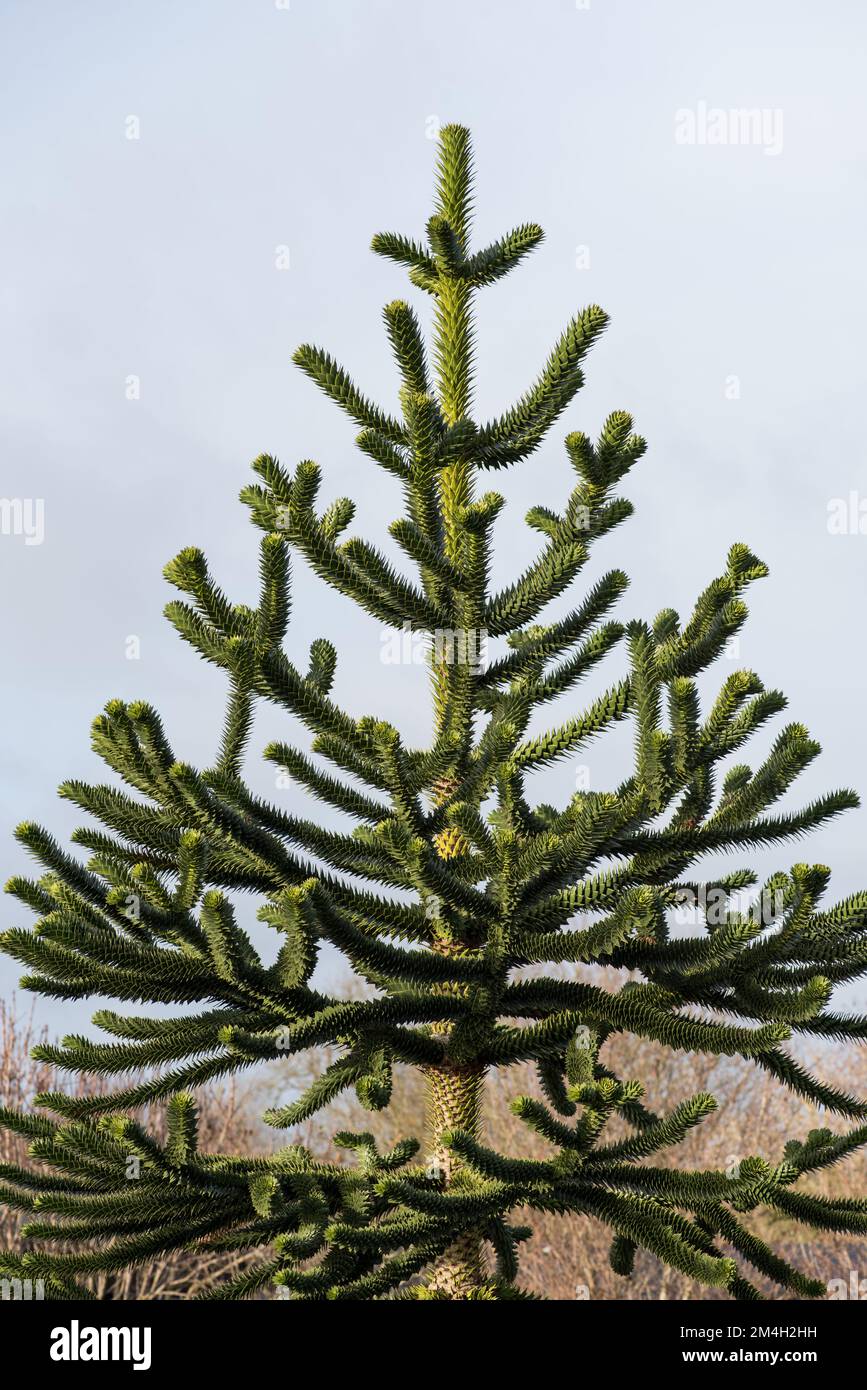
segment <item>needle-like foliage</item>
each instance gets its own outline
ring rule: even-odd
[[[319,466],[306,460],[289,472],[263,454],[242,497],[261,532],[261,597],[255,610],[224,595],[200,550],[184,549],[165,571],[181,595],[166,611],[182,638],[227,676],[228,706],[213,766],[200,770],[181,760],[153,707],[113,699],[93,725],[93,747],[117,777],[105,786],[68,781],[60,792],[91,818],[72,838],[90,861],[69,855],[42,827],[26,822],[17,832],[44,872],[7,886],[39,919],[4,932],[2,948],[27,968],[24,986],[50,998],[170,1006],[156,1013],[96,1012],[101,1041],[73,1035],[38,1055],[63,1071],[113,1079],[88,1092],[41,1094],[35,1114],[2,1113],[0,1123],[29,1139],[34,1167],[4,1166],[1,1199],[27,1212],[28,1253],[1,1257],[5,1276],[41,1278],[52,1298],[82,1297],[88,1277],[183,1248],[249,1250],[250,1266],[212,1296],[239,1299],[267,1286],[295,1299],[523,1299],[518,1256],[532,1211],[587,1214],[610,1226],[612,1266],[628,1279],[636,1248],[739,1299],[759,1298],[751,1270],[806,1298],[823,1291],[760,1240],[750,1216],[761,1207],[815,1230],[860,1232],[867,1228],[867,1203],[803,1192],[799,1181],[867,1142],[867,1102],[824,1085],[797,1062],[790,1038],[864,1039],[867,1020],[831,1011],[831,990],[867,970],[867,892],[824,907],[828,869],[797,863],[749,896],[757,878],[743,867],[704,882],[695,867],[705,855],[791,841],[858,802],[843,789],[793,812],[774,808],[819,749],[800,723],[788,723],[757,767],[731,760],[787,702],[749,670],[728,673],[712,706],[703,710],[697,683],[745,622],[744,592],[766,567],[740,543],[685,620],[667,609],[651,624],[610,617],[628,581],[614,568],[554,619],[545,609],[572,589],[591,552],[632,510],[616,489],[646,449],[625,412],[611,414],[595,441],[574,431],[564,441],[575,482],[560,512],[539,505],[526,518],[541,538],[537,559],[496,593],[488,575],[501,496],[479,489],[479,476],[530,457],[581,388],[584,359],[608,323],[596,305],[575,315],[520,401],[484,425],[473,420],[473,295],[518,266],[543,236],[526,224],[481,251],[471,249],[472,165],[468,131],[452,124],[440,133],[435,206],[422,241],[382,233],[372,243],[433,300],[431,344],[408,302],[389,303],[384,321],[401,382],[398,415],[374,406],[327,351],[305,344],[295,361],[360,426],[359,448],[403,490],[403,512],[389,530],[405,561],[367,539],[346,536],[355,508],[347,497],[319,510]],[[742,1057],[850,1125],[793,1139],[776,1164],[749,1154],[727,1172],[672,1167],[664,1155],[717,1108],[704,1092],[660,1116],[639,1080],[613,1073],[605,1044],[624,1031],[679,1051]],[[323,1164],[295,1143],[267,1157],[200,1152],[192,1091],[219,1078],[325,1045],[337,1058],[307,1091],[266,1114],[270,1125],[289,1131],[350,1087],[371,1111],[388,1106],[395,1067],[420,1068],[427,1081],[430,1134],[381,1153],[369,1133],[334,1136],[355,1158]],[[433,693],[431,742],[413,748],[387,720],[346,710],[332,696],[338,652],[322,638],[299,665],[286,649],[292,553],[391,632],[425,643]],[[633,774],[612,790],[577,792],[563,808],[532,804],[530,772],[572,757],[624,719],[635,733]],[[252,793],[242,774],[255,706],[264,700],[289,713],[313,736],[309,749],[274,742],[264,756],[314,799],[305,820]],[[515,1096],[514,1111],[548,1146],[544,1159],[512,1157],[486,1146],[481,1117],[486,1073],[534,1063],[543,1098]],[[331,997],[310,982],[323,944],[330,943],[370,988],[367,999]],[[571,695],[583,677],[609,659],[615,672],[606,690],[581,709]],[[261,954],[237,916],[250,893],[276,947]],[[168,1142],[158,1145],[137,1116],[159,1101],[168,1107]],[[565,695],[560,722],[538,733],[537,710]],[[681,930],[674,919],[687,898],[701,910],[701,925]],[[340,812],[352,828],[325,828],[317,805]]]

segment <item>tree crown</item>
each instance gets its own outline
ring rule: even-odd
[[[53,998],[206,1006],[177,1016],[94,1015],[108,1042],[72,1036],[38,1054],[62,1070],[99,1077],[133,1075],[120,1089],[41,1094],[35,1115],[3,1111],[0,1122],[29,1140],[36,1169],[6,1165],[3,1200],[29,1213],[30,1253],[2,1256],[3,1270],[43,1277],[55,1298],[86,1296],[87,1277],[178,1248],[249,1249],[250,1266],[213,1296],[240,1298],[272,1283],[296,1299],[519,1297],[517,1209],[586,1213],[611,1227],[613,1267],[628,1277],[636,1247],[738,1298],[759,1298],[746,1267],[806,1297],[822,1291],[752,1233],[747,1217],[761,1206],[821,1229],[863,1231],[867,1207],[798,1190],[798,1181],[867,1142],[867,1125],[790,1142],[778,1165],[745,1156],[735,1174],[649,1164],[716,1108],[704,1092],[659,1117],[639,1081],[614,1074],[604,1044],[623,1031],[677,1050],[743,1057],[833,1113],[863,1122],[867,1105],[811,1076],[783,1046],[792,1034],[858,1040],[867,1023],[829,1010],[831,988],[867,970],[867,893],[822,909],[829,870],[801,863],[768,879],[745,909],[738,904],[757,876],[742,867],[708,881],[689,876],[702,855],[791,840],[858,802],[843,789],[787,815],[771,809],[820,749],[800,723],[787,724],[758,768],[726,762],[787,703],[749,670],[729,673],[710,709],[702,712],[696,681],[745,622],[744,590],[767,570],[746,545],[737,543],[686,621],[667,609],[651,623],[609,618],[628,581],[619,568],[606,573],[563,618],[544,621],[546,607],[570,589],[594,546],[633,511],[615,489],[646,449],[625,411],[610,415],[595,442],[575,431],[564,440],[575,482],[561,512],[534,506],[526,519],[542,538],[539,556],[503,590],[491,593],[488,573],[501,495],[477,490],[478,477],[532,456],[582,386],[582,362],[608,321],[596,305],[572,318],[532,387],[504,414],[483,425],[473,422],[473,295],[514,269],[543,239],[540,227],[527,223],[481,251],[471,251],[472,167],[468,131],[453,124],[441,130],[434,211],[422,242],[387,232],[372,243],[434,301],[431,351],[407,302],[388,303],[383,316],[401,380],[399,418],[370,403],[329,353],[305,344],[294,360],[359,425],[358,448],[402,486],[403,514],[388,528],[411,571],[359,536],[343,539],[355,511],[349,497],[318,510],[319,466],[304,460],[291,473],[263,454],[242,497],[262,535],[259,605],[232,604],[198,549],[184,549],[165,569],[182,596],[165,610],[183,639],[228,678],[227,710],[214,766],[201,771],[178,759],[156,710],[113,699],[93,725],[93,747],[124,785],[66,782],[59,791],[101,825],[75,831],[86,865],[31,822],[16,832],[45,871],[7,886],[40,920],[4,933],[2,947],[30,970],[25,986]],[[352,1086],[366,1109],[387,1107],[396,1065],[422,1069],[430,1093],[429,1153],[411,1136],[382,1153],[368,1132],[335,1135],[356,1161],[321,1163],[297,1143],[264,1157],[199,1152],[193,1091],[214,1079],[326,1044],[340,1053],[308,1090],[265,1116],[288,1131]],[[332,696],[338,652],[322,637],[301,667],[287,656],[291,552],[388,629],[421,636],[430,668],[434,727],[428,747],[413,748],[387,720],[347,712]],[[264,757],[355,828],[330,830],[253,794],[242,776],[255,705],[263,699],[290,713],[313,735],[310,750],[272,742]],[[531,773],[579,751],[622,719],[635,729],[634,773],[616,789],[576,793],[564,808],[531,804]],[[526,1062],[538,1068],[540,1094],[515,1098],[514,1112],[550,1146],[544,1159],[514,1158],[484,1146],[479,1114],[486,1071]],[[619,646],[629,671],[583,711],[541,734],[528,731],[538,709],[569,692]],[[336,947],[370,988],[370,998],[348,1000],[318,990],[311,980],[324,942]],[[252,892],[278,947],[267,961],[237,919],[237,901]],[[689,894],[704,918],[695,932],[674,932],[670,915]],[[158,1143],[137,1111],[165,1101],[168,1140]],[[621,972],[619,986],[606,988],[597,966]],[[128,1182],[129,1155],[140,1159],[140,1180]]]

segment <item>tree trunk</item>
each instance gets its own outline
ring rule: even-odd
[[[460,1129],[475,1138],[480,1138],[485,1069],[482,1064],[462,1064],[446,1061],[427,1069],[427,1132],[429,1173],[442,1180],[445,1189],[450,1185],[460,1161],[440,1143],[440,1135],[454,1129]],[[464,1299],[486,1281],[481,1235],[473,1230],[462,1234],[435,1262],[427,1287],[441,1297],[458,1300]],[[468,851],[470,847],[463,833],[454,827],[447,827],[435,837],[434,842],[439,858],[448,860]],[[465,942],[435,933],[433,950],[447,956],[468,956],[476,951]],[[455,789],[455,777],[447,775],[438,780],[433,789],[435,804],[442,804]],[[433,1025],[432,1032],[447,1042],[452,1028],[446,1023]],[[466,986],[447,985],[439,987],[449,992],[465,993]]]
[[[453,1154],[439,1143],[439,1136],[446,1131],[458,1128],[476,1137],[480,1134],[482,1101],[484,1090],[484,1068],[480,1066],[445,1066],[428,1069],[428,1160],[432,1174],[442,1176],[446,1188],[452,1180],[458,1164]],[[480,1234],[471,1231],[461,1235],[436,1262],[427,1287],[448,1299],[462,1299],[485,1282],[486,1275]]]

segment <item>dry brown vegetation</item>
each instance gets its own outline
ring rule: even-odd
[[[89,1285],[101,1300],[189,1299],[204,1291],[218,1279],[236,1273],[244,1264],[245,1256],[197,1252],[158,1257],[146,1265],[91,1280]],[[32,1046],[45,1038],[36,1034],[30,1018],[16,1013],[14,1007],[0,1001],[0,1104],[14,1109],[30,1109],[34,1094],[45,1089],[68,1088],[68,1079],[29,1057]],[[250,1103],[253,1097],[232,1082],[203,1094],[199,1122],[201,1148],[226,1152],[248,1152],[262,1145],[261,1127]],[[27,1217],[0,1203],[0,1248],[17,1250],[26,1247],[19,1234],[21,1225]],[[25,1141],[0,1128],[0,1164],[29,1164]],[[164,1138],[164,1113],[159,1106],[145,1112],[145,1121],[160,1143]],[[75,1086],[76,1092],[99,1090],[100,1078],[89,1078],[89,1084]]]
[[[719,1110],[699,1126],[668,1160],[685,1167],[728,1167],[751,1153],[778,1163],[787,1138],[803,1138],[810,1128],[825,1125],[843,1131],[847,1123],[817,1114],[815,1107],[797,1101],[757,1069],[738,1060],[679,1054],[628,1036],[612,1040],[605,1056],[621,1077],[641,1077],[652,1109],[663,1114],[696,1090],[711,1091],[720,1102]],[[340,1161],[345,1152],[333,1149],[331,1135],[343,1128],[370,1130],[384,1146],[410,1134],[424,1140],[423,1079],[414,1071],[399,1072],[390,1108],[374,1114],[363,1111],[351,1091],[290,1136],[266,1128],[256,1118],[267,1105],[303,1088],[329,1059],[322,1053],[310,1053],[274,1066],[243,1084],[211,1088],[201,1094],[200,1134],[203,1149],[238,1153],[264,1151],[291,1140],[303,1142],[316,1156]],[[591,1218],[532,1215],[535,1236],[522,1248],[521,1283],[546,1299],[635,1299],[644,1301],[719,1298],[719,1292],[703,1288],[649,1256],[638,1254],[633,1278],[626,1282],[611,1271],[608,1261],[609,1233]],[[189,1253],[159,1259],[140,1269],[101,1281],[94,1288],[100,1297],[118,1299],[180,1299],[193,1297],[243,1261],[243,1257]],[[867,1247],[854,1237],[821,1235],[762,1214],[754,1228],[785,1257],[811,1276],[844,1282],[847,1298],[851,1279],[863,1278],[867,1297]],[[0,1103],[26,1109],[36,1091],[59,1084],[50,1069],[32,1061],[28,1053],[36,1039],[29,1023],[0,1003]],[[521,1093],[539,1094],[532,1071],[516,1067],[488,1078],[487,1142],[506,1154],[544,1156],[547,1146],[510,1113],[508,1101]],[[827,1048],[807,1060],[824,1077],[857,1094],[867,1094],[867,1053]],[[813,1181],[813,1189],[853,1196],[867,1194],[867,1157],[859,1154]],[[16,1215],[0,1207],[0,1239],[6,1248],[21,1246]],[[0,1130],[0,1163],[21,1162],[24,1144]],[[161,1114],[158,1108],[146,1117],[159,1138]],[[771,1297],[780,1298],[780,1290],[753,1279]]]

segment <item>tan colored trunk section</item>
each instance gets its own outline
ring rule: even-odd
[[[480,1067],[442,1067],[427,1070],[428,1106],[429,1162],[434,1170],[441,1172],[447,1186],[455,1174],[457,1163],[455,1156],[437,1142],[439,1135],[448,1130],[459,1128],[474,1136],[479,1135],[485,1071]],[[462,1299],[485,1282],[486,1276],[480,1236],[470,1231],[461,1236],[437,1261],[428,1282],[429,1288],[451,1299]]]

